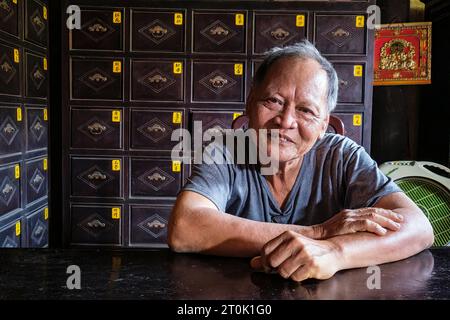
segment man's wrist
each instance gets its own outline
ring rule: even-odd
[[[296,232],[297,232],[311,239],[318,240],[322,239],[323,233],[323,229],[319,223],[318,225],[308,226],[297,226],[297,228]]]

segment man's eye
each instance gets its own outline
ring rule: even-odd
[[[313,111],[307,108],[297,108],[297,111],[300,112],[314,115]]]
[[[266,101],[270,103],[281,105],[282,105],[282,102],[280,100],[273,97],[271,97],[266,100]]]

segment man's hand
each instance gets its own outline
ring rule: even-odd
[[[292,231],[287,231],[268,242],[263,248],[262,255],[252,259],[251,266],[256,269],[263,270],[267,272],[275,271],[283,277],[287,279],[289,278],[295,281],[302,281],[309,278],[322,279],[327,279],[331,277],[339,270],[340,252],[339,248],[330,241],[322,240],[314,240]]]
[[[328,220],[321,224],[313,226],[319,236],[318,239],[327,239],[335,236],[360,232],[370,232],[382,236],[386,234],[387,230],[396,231],[400,229],[400,224],[403,220],[402,215],[396,213],[391,210],[371,207],[354,210],[344,210],[334,216]]]

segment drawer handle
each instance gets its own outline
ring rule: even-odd
[[[151,83],[158,83],[162,82],[163,83],[167,82],[167,78],[162,76],[158,74],[157,74],[153,76],[148,78],[148,81]]]
[[[88,30],[91,32],[99,32],[103,33],[108,31],[108,29],[102,25],[98,23],[97,23],[95,24],[94,24],[88,27]]]
[[[342,86],[347,86],[348,85],[348,81],[347,81],[340,79],[339,80],[339,85]]]
[[[149,31],[153,37],[157,38],[161,38],[165,36],[168,32],[168,30],[159,25],[155,25],[154,27],[150,28],[149,27]]]
[[[3,130],[6,133],[10,134],[14,133],[16,129],[9,123],[7,123]]]
[[[34,126],[33,128],[38,131],[40,131],[43,127],[40,122],[37,122]]]
[[[97,73],[91,76],[89,76],[89,80],[91,80],[91,81],[99,83],[100,82],[105,82],[109,79],[107,77],[102,75],[103,74]]]
[[[341,28],[337,29],[336,31],[332,32],[332,35],[335,37],[341,37],[345,36],[346,37],[350,36],[350,33]]]
[[[106,224],[104,223],[103,223],[97,219],[95,219],[87,223],[88,226],[92,228],[105,228]]]
[[[6,0],[4,0],[0,2],[0,8],[4,10],[8,13],[10,13],[12,9],[11,8],[8,4]]]
[[[32,20],[33,24],[34,24],[40,28],[44,27],[45,25],[43,21],[41,19],[39,15],[36,15]]]
[[[207,133],[214,136],[219,135],[223,135],[225,133],[224,128],[220,127],[219,125],[215,125],[215,126],[210,128],[205,131],[209,132]]]
[[[225,36],[229,34],[229,31],[225,29],[221,26],[215,26],[215,27],[209,30],[210,35],[223,35]]]
[[[13,69],[13,68],[6,60],[0,67],[2,71],[5,71],[3,72],[8,73],[12,71]]]
[[[7,183],[4,187],[2,191],[3,194],[6,195],[10,193],[10,192],[14,190],[13,186],[11,186],[11,185]]]
[[[151,181],[165,181],[166,179],[166,177],[156,172],[151,175],[146,177]]]
[[[93,180],[103,180],[103,181],[107,179],[107,176],[98,171],[94,171],[94,172],[88,175],[88,179]]]
[[[101,135],[107,129],[106,126],[104,126],[97,122],[94,123],[88,126],[88,131],[93,135]]]
[[[43,232],[44,228],[42,226],[38,226],[35,232],[33,233],[37,236],[39,235]]]
[[[33,74],[34,79],[39,80],[44,79],[44,76],[38,68]]]
[[[209,81],[213,87],[217,88],[221,88],[225,86],[228,82],[228,80],[218,75],[211,79],[209,79]]]
[[[289,36],[290,34],[289,32],[285,30],[280,27],[270,33],[272,37],[276,39],[277,40],[283,40]]]
[[[165,128],[158,124],[153,124],[152,126],[148,127],[147,126],[147,131],[150,132],[162,132],[162,133],[166,131],[166,128]]]
[[[43,182],[43,177],[40,175],[36,175],[34,179],[32,181],[33,184],[39,184],[42,180]]]
[[[154,220],[156,221],[148,222],[147,225],[149,228],[157,228],[162,229],[166,227],[166,224],[159,222],[161,221]]]

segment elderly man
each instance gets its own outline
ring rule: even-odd
[[[272,50],[258,70],[248,99],[246,112],[249,118],[249,127],[255,129],[278,129],[280,139],[276,147],[269,143],[268,148],[279,151],[270,153],[271,157],[279,162],[278,171],[270,176],[262,176],[259,165],[240,165],[232,163],[222,164],[202,164],[193,167],[193,173],[177,199],[169,226],[169,246],[176,252],[193,252],[229,256],[254,257],[251,262],[253,268],[277,272],[283,277],[299,282],[309,278],[328,279],[340,270],[379,264],[406,258],[423,250],[433,243],[433,231],[427,219],[417,206],[389,179],[384,176],[364,149],[345,137],[326,133],[330,112],[336,107],[338,82],[335,70],[310,42],[304,41],[293,46]],[[223,149],[225,159],[228,153]]]

